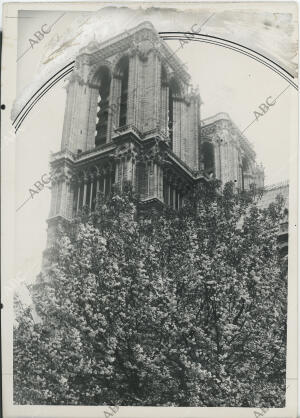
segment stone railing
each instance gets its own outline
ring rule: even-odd
[[[206,118],[201,121],[201,126],[204,126],[217,122],[221,120],[231,120],[229,115],[228,114],[224,112],[219,112],[221,113],[217,113],[217,114],[210,117]]]

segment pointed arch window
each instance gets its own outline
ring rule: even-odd
[[[214,145],[210,142],[204,142],[202,146],[203,160],[204,166],[204,170],[207,174],[211,176],[215,173],[215,166],[214,149]]]
[[[249,162],[247,158],[243,157],[242,160],[242,190],[246,190],[248,188],[247,175],[249,175],[250,170],[250,166]]]
[[[121,83],[120,92],[120,103],[119,122],[119,126],[123,126],[127,124],[127,120],[128,100],[128,89],[129,67],[129,60],[128,56],[123,56],[120,60],[117,67]]]
[[[96,128],[95,147],[106,143],[107,138],[108,122],[109,97],[110,93],[111,77],[110,70],[106,67],[101,67],[98,72],[97,77],[97,81],[99,84],[99,91],[97,113]]]
[[[169,90],[167,72],[165,67],[162,63],[161,70],[161,100],[160,107],[161,111],[160,118],[160,127],[165,134],[167,134],[168,130],[168,98]]]
[[[164,65],[162,65],[161,70],[161,84],[162,86],[166,86],[167,84],[167,73],[166,69]]]

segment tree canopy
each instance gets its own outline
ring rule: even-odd
[[[253,194],[236,194],[228,183],[221,194],[216,183],[212,182],[209,187],[199,186],[191,195],[179,213],[166,208],[161,213],[140,211],[138,200],[129,188],[122,192],[116,191],[106,200],[100,198],[93,214],[83,213],[67,227],[61,226],[50,257],[50,266],[31,287],[32,298],[39,320],[34,322],[30,308],[18,303],[17,321],[14,330],[14,401],[18,404],[178,406],[283,407],[285,402],[286,327],[287,303],[287,277],[285,263],[279,256],[277,236],[283,205],[279,198],[267,209],[260,209]]]

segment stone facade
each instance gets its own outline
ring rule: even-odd
[[[219,113],[219,114],[201,121],[200,138],[200,166],[203,171],[210,175],[212,175],[221,180],[223,184],[229,181],[233,181],[239,190],[249,190],[252,184],[255,184],[257,188],[264,188],[264,170],[262,166],[258,166],[255,161],[256,156],[252,146],[249,142],[240,132],[226,113]]]
[[[55,173],[53,182],[51,206],[48,222],[48,246],[51,246],[57,223],[61,220],[70,220],[84,205],[94,210],[96,193],[101,190],[105,196],[109,194],[114,183],[121,188],[128,180],[140,197],[141,202],[158,206],[166,204],[176,209],[182,207],[186,194],[198,182],[207,182],[212,178],[218,178],[223,182],[234,181],[238,189],[248,189],[251,183],[263,187],[263,169],[255,164],[255,154],[250,144],[233,124],[228,115],[220,114],[200,122],[201,99],[199,92],[191,87],[189,74],[184,70],[182,63],[157,33],[151,23],[146,22],[101,44],[94,40],[81,50],[75,62],[75,68],[69,81],[61,146],[61,150],[51,156],[51,166]]]

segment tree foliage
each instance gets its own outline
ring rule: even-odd
[[[287,279],[278,251],[277,232],[282,213],[282,203],[279,199],[266,210],[259,209],[252,195],[235,194],[231,184],[226,185],[223,193],[219,192],[218,185],[213,183],[208,187],[199,186],[189,198],[184,208],[179,213],[166,208],[161,214],[139,215],[137,200],[129,189],[122,193],[115,192],[107,201],[100,200],[94,213],[81,215],[69,228],[62,228],[52,251],[50,268],[41,274],[31,289],[33,302],[40,321],[34,321],[29,307],[19,307],[14,334],[14,401],[19,404],[208,406],[247,407],[284,407],[285,390]]]

